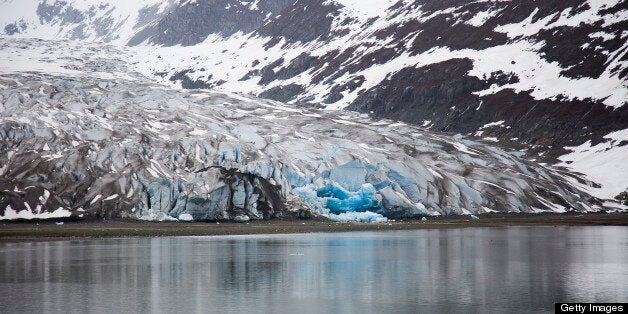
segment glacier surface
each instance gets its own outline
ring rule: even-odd
[[[564,177],[572,175],[525,160],[487,143],[427,131],[418,127],[386,120],[374,120],[358,113],[300,108],[239,94],[204,90],[174,90],[154,83],[129,69],[122,56],[127,53],[105,45],[18,39],[0,39],[0,58],[9,59],[24,47],[38,47],[19,56],[28,59],[30,70],[6,69],[0,71],[0,216],[6,219],[23,210],[55,213],[60,207],[77,217],[108,218],[125,217],[156,220],[252,220],[291,216],[321,215],[336,221],[385,221],[390,218],[493,212],[588,211],[599,208],[595,200],[569,183]],[[52,66],[58,71],[45,71]]]

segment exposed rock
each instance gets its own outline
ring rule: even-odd
[[[305,88],[302,86],[295,84],[290,84],[290,85],[274,87],[263,92],[259,95],[260,97],[274,100],[284,102],[286,102],[292,99],[297,95],[301,93]]]
[[[129,40],[129,45],[137,45],[145,41],[170,46],[180,44],[184,46],[194,45],[204,41],[211,34],[219,34],[223,36],[228,36],[238,32],[249,33],[261,27],[268,18],[277,15],[286,7],[294,2],[289,0],[260,0],[256,1],[210,0],[198,0],[200,1],[187,2],[183,5],[175,7],[155,23],[144,28]]]

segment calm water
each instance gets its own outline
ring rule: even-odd
[[[307,313],[476,312],[553,312],[553,302],[626,302],[628,298],[628,227],[510,227],[503,228],[401,231],[290,235],[124,239],[22,243],[0,243],[0,312],[107,312],[111,313],[134,312]]]

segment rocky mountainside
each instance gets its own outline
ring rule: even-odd
[[[181,44],[193,46],[189,49],[148,49],[153,58],[146,73],[156,73],[187,88],[220,86],[227,90],[249,92],[258,96],[296,104],[309,103],[330,108],[345,108],[421,125],[434,130],[460,133],[495,139],[509,146],[525,145],[535,153],[546,153],[550,158],[563,154],[565,146],[577,146],[589,140],[594,144],[601,142],[608,133],[626,128],[628,92],[626,62],[628,14],[620,1],[577,1],[452,1],[378,1],[375,10],[363,9],[369,5],[342,1],[299,1],[253,32],[227,37],[222,36]],[[161,19],[159,31],[141,39],[157,45],[168,46],[172,42],[163,39],[160,31],[175,32]],[[179,17],[173,25],[179,25],[182,20],[194,20],[201,17],[176,11]],[[502,121],[500,126],[485,126]],[[140,41],[136,35],[132,43]]]

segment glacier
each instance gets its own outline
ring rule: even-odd
[[[69,39],[87,43],[100,42],[118,45],[132,66],[129,72],[138,71],[154,81],[178,88],[215,88],[283,101],[294,105],[309,104],[334,109],[344,108],[420,125],[435,131],[458,132],[511,149],[521,149],[527,156],[582,174],[597,184],[565,178],[598,198],[610,200],[627,190],[628,178],[619,169],[625,170],[626,148],[612,143],[625,139],[626,118],[628,93],[626,74],[626,11],[621,0],[587,0],[555,2],[469,1],[445,2],[328,0],[196,1],[152,0],[125,1],[79,0],[54,1],[36,0],[6,0],[0,2],[0,35],[16,38]],[[1,69],[70,73],[81,59],[71,56],[46,63],[34,63],[19,49],[12,49],[11,59],[0,64]],[[137,79],[137,75],[106,68],[110,63],[89,69],[103,78]],[[77,48],[85,55],[97,54],[99,49],[89,45]],[[53,56],[57,50],[30,44],[29,50],[47,49]]]
[[[242,221],[290,217],[324,216],[334,221],[382,222],[388,219],[458,214],[478,214],[490,212],[591,211],[601,208],[598,201],[573,185],[566,178],[582,179],[561,170],[537,164],[485,142],[429,131],[422,128],[388,120],[374,120],[363,114],[292,106],[240,94],[210,90],[179,90],[156,84],[131,69],[123,56],[127,52],[108,45],[0,38],[0,56],[4,65],[17,51],[38,47],[20,55],[30,63],[29,70],[5,67],[0,70],[0,217],[6,219],[23,210],[55,213],[60,207],[74,217],[101,219],[124,218],[157,220]]]

